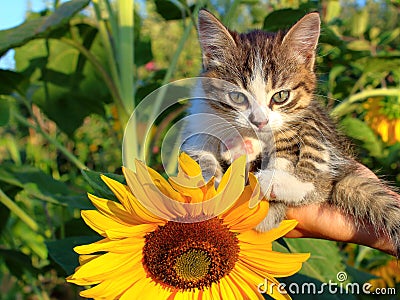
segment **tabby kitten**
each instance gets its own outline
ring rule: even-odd
[[[359,226],[369,223],[388,234],[400,253],[400,204],[387,192],[387,188],[378,180],[361,177],[357,172],[346,139],[339,134],[334,123],[315,99],[316,77],[314,70],[315,52],[320,32],[320,21],[318,13],[307,14],[287,32],[268,33],[258,30],[240,34],[229,30],[207,10],[200,10],[198,27],[203,59],[203,77],[227,82],[237,89],[223,88],[217,83],[211,88],[218,93],[221,101],[210,101],[205,98],[193,102],[189,112],[192,115],[203,113],[218,117],[226,122],[223,126],[211,118],[188,122],[185,133],[188,137],[181,149],[200,161],[206,177],[214,176],[218,179],[239,152],[248,152],[249,169],[254,172],[260,183],[262,189],[270,200],[270,210],[264,221],[256,228],[262,232],[277,226],[284,219],[287,206],[297,206],[318,202],[328,202],[355,217]],[[207,127],[211,127],[222,136],[229,131],[226,123],[240,133],[242,140],[233,138],[223,141],[214,134],[198,134]]]

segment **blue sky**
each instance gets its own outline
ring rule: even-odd
[[[48,0],[0,0],[0,30],[11,28],[19,25],[23,22],[25,18],[25,14],[29,9],[35,11],[40,11],[46,8],[46,4],[52,1]],[[12,68],[14,63],[13,60],[13,53],[9,52],[7,55],[3,56],[0,60],[0,68]]]
[[[6,29],[17,26],[23,22],[25,14],[29,7],[31,7],[33,11],[39,11],[44,9],[49,1],[43,0],[14,0],[10,1],[8,0],[6,1],[1,1],[0,6],[0,29]]]

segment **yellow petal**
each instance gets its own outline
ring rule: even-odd
[[[100,198],[91,194],[87,194],[89,198],[98,211],[117,222],[126,225],[131,225],[144,223],[140,219],[136,220],[136,216],[127,211],[122,205],[113,201]]]
[[[164,195],[161,191],[157,189],[147,171],[146,166],[139,162],[136,163],[137,174],[126,168],[123,169],[128,184],[132,191],[134,191],[135,195],[142,205],[153,214],[165,220],[172,220],[184,216],[185,210],[180,206],[178,202]]]
[[[154,231],[157,227],[159,225],[153,224],[140,224],[142,225],[126,226],[115,228],[106,229],[105,232],[108,238],[112,240],[130,237],[134,237],[139,238],[143,237],[148,233]]]
[[[203,201],[204,195],[202,189],[197,186],[197,184],[190,181],[185,178],[175,177],[169,177],[169,182],[173,188],[179,192],[181,194],[189,198],[187,202],[194,203],[198,203]],[[191,184],[195,184],[194,186]]]
[[[253,191],[253,193],[249,201],[249,207],[252,208],[254,207],[261,201],[262,195],[260,195],[261,190],[257,179],[253,173],[249,173],[248,176],[249,184],[251,188]]]
[[[90,244],[78,246],[74,247],[74,251],[80,254],[89,254],[97,252],[104,251],[115,253],[134,253],[138,251],[141,251],[144,245],[144,238],[135,238],[137,237],[131,238],[131,237],[119,240],[111,240],[107,238]]]
[[[101,178],[111,190],[120,202],[125,208],[128,211],[133,212],[130,201],[128,199],[128,195],[130,192],[129,188],[125,185],[117,181],[103,175],[101,175]]]
[[[178,161],[180,170],[184,172],[187,176],[200,179],[204,181],[203,177],[202,176],[202,171],[198,163],[195,161],[189,156],[186,153],[182,152],[179,157]]]
[[[138,281],[127,290],[124,293],[119,300],[126,300],[141,299],[146,300],[163,299],[167,299],[168,295],[171,293],[164,289],[159,285],[156,286],[152,279],[144,277]]]
[[[394,132],[395,130],[394,137],[395,135],[395,140],[398,142],[400,142],[400,119],[397,119],[395,122],[395,128]]]
[[[82,265],[100,256],[102,254],[97,254],[93,255],[79,255],[79,264]]]
[[[241,156],[233,162],[226,172],[222,178],[219,186],[217,190],[217,195],[211,200],[217,202],[213,204],[216,206],[214,212],[217,215],[221,214],[231,207],[239,197],[244,189],[245,177],[246,156]]]
[[[278,288],[279,286],[279,282],[275,280],[268,282],[269,279],[273,278],[269,276],[267,277],[263,277],[258,275],[251,270],[239,263],[237,263],[234,270],[232,271],[232,275],[235,279],[237,281],[241,280],[246,282],[247,284],[252,290],[256,294],[262,297],[258,299],[264,299],[263,294],[259,290],[259,286],[265,289],[266,294],[270,296],[275,299],[283,300],[292,299],[286,292],[282,294],[280,293]],[[260,284],[265,284],[266,281],[268,287],[264,287]]]
[[[166,222],[163,220],[146,209],[134,196],[131,192],[128,186],[126,186],[118,182],[107,177],[103,176],[102,178],[121,202],[126,209],[130,212],[139,223],[153,223],[162,224]]]
[[[137,219],[141,219],[143,224],[144,223],[152,223],[156,224],[161,225],[165,224],[166,220],[154,214],[147,209],[131,194],[130,195],[129,193],[128,198],[132,198],[131,203],[132,201],[132,206]]]
[[[180,193],[173,189],[168,181],[163,178],[160,174],[151,168],[147,166],[147,170],[153,181],[153,182],[162,193],[168,197],[175,200],[176,201],[185,202]]]
[[[221,278],[219,283],[220,285],[221,299],[228,299],[234,295],[235,295],[235,300],[245,300],[244,295],[242,290],[232,282],[229,276],[224,276],[226,277]]]
[[[87,286],[97,284],[101,282],[101,280],[93,281],[95,280],[87,280],[83,278],[73,278],[73,275],[71,275],[65,278],[67,282],[82,286]]]
[[[164,194],[157,188],[149,175],[148,168],[145,164],[137,160],[136,162],[137,178],[144,190],[148,197],[144,199],[151,199],[150,203],[145,203],[148,205],[152,205],[161,212],[163,212],[169,216],[168,220],[173,220],[181,217],[185,215],[185,210],[180,202],[176,201],[176,199],[170,198]]]
[[[171,299],[178,300],[191,300],[193,299],[193,295],[194,293],[190,291],[176,291],[171,295]]]
[[[109,218],[105,216],[99,212],[94,210],[84,210],[86,211],[81,211],[81,215],[86,224],[98,233],[103,236],[106,236],[105,231],[106,229],[111,228],[121,227],[124,226],[124,225]]]
[[[200,291],[198,299],[205,300],[212,300],[214,299],[211,293],[211,288],[207,288],[205,289]]]
[[[94,282],[103,281],[109,279],[115,279],[121,276],[130,276],[130,270],[136,265],[141,262],[142,256],[141,251],[136,253],[119,254],[113,253],[107,253],[102,255],[97,258],[90,261],[79,267],[76,271],[72,276],[72,279],[83,279]]]
[[[258,251],[255,249],[252,251],[240,252],[239,257],[241,263],[247,267],[261,276],[266,277],[267,275],[271,275],[275,277],[279,277],[288,276],[292,275],[300,270],[303,262],[307,260],[310,256],[310,254],[292,253],[281,253],[273,251]]]
[[[279,227],[270,230],[266,232],[261,233],[254,230],[249,230],[241,233],[237,236],[241,244],[247,244],[256,246],[255,249],[261,245],[270,243],[274,241],[283,236],[295,228],[298,223],[296,220],[285,220],[280,223]]]
[[[80,296],[87,298],[102,299],[118,299],[120,296],[122,294],[136,282],[142,278],[146,276],[142,268],[136,268],[131,270],[129,276],[120,276],[117,278],[113,278],[106,280],[95,286],[91,288],[84,291],[80,292]]]
[[[267,215],[269,207],[269,203],[265,200],[260,202],[253,208],[249,208],[249,200],[253,197],[258,198],[257,192],[255,195],[251,186],[246,186],[239,198],[229,210],[224,213],[221,217],[226,225],[233,231],[245,231],[250,230],[259,224]]]
[[[237,267],[235,265],[235,268],[230,272],[229,276],[231,281],[243,291],[242,293],[246,295],[244,299],[264,299],[263,295],[262,294],[258,292],[257,288],[257,284],[256,284],[252,282],[248,279],[244,279],[246,275],[242,274],[241,274],[237,271]]]
[[[204,200],[208,200],[214,197],[216,194],[217,193],[215,187],[215,177],[213,176],[207,183],[206,185],[202,187],[203,192],[204,196]]]

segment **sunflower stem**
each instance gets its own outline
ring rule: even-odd
[[[392,89],[386,88],[379,88],[381,89],[366,90],[356,94],[352,95],[349,97],[343,102],[338,105],[331,111],[331,115],[338,117],[344,116],[346,114],[351,110],[352,104],[358,101],[362,100],[366,98],[380,96],[395,96],[400,97],[400,89],[390,88]]]
[[[179,57],[184,48],[184,46],[188,39],[193,26],[196,25],[191,17],[192,22],[190,22],[184,27],[184,31],[173,56],[166,73],[163,79],[162,86],[166,85],[170,81],[173,74],[176,68]],[[165,95],[167,89],[162,88],[158,94],[154,104],[152,112],[149,118],[149,122],[154,122],[156,118]],[[140,158],[145,159],[146,155],[150,153],[150,145],[151,139],[147,138],[145,140],[144,146],[141,150],[140,154]],[[169,169],[176,169],[176,156],[171,156],[168,166]],[[203,1],[199,1],[195,6],[193,14],[197,15],[198,11],[203,4]],[[147,124],[148,128],[151,124]]]
[[[0,202],[4,205],[13,213],[19,218],[29,227],[34,231],[36,232],[40,229],[39,228],[38,224],[22,209],[12,200],[5,194],[1,188],[0,189]]]
[[[83,163],[66,148],[56,139],[55,139],[45,132],[40,126],[36,126],[27,121],[25,118],[16,113],[14,113],[15,118],[22,124],[28,127],[33,129],[40,134],[47,140],[62,152],[70,162],[74,164],[77,168],[82,169],[88,169]]]

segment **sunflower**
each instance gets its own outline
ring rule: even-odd
[[[390,102],[385,102],[380,98],[369,98],[364,105],[364,107],[367,111],[365,116],[365,120],[371,127],[376,133],[380,135],[383,141],[389,145],[392,145],[400,141],[400,115],[399,113],[400,103]]]
[[[272,250],[272,242],[294,228],[298,222],[291,220],[283,221],[279,227],[264,233],[256,232],[253,228],[262,221],[268,211],[268,202],[264,200],[260,201],[260,188],[254,175],[248,174],[249,185],[245,185],[245,156],[235,160],[221,180],[216,190],[213,178],[205,183],[198,164],[185,154],[179,156],[179,171],[177,176],[166,180],[152,169],[137,161],[135,172],[125,168],[124,173],[128,186],[104,176],[102,178],[121,203],[88,195],[97,209],[82,211],[83,221],[105,238],[94,243],[73,248],[80,256],[80,265],[66,281],[79,285],[92,287],[79,293],[84,297],[99,299],[264,299],[259,287],[275,299],[291,299],[282,289],[275,277],[289,276],[300,270],[303,262],[309,258],[309,254],[278,253]],[[264,282],[271,283],[268,287],[263,286]]]
[[[369,282],[372,285],[371,290],[374,291],[377,289],[385,289],[391,287],[392,289],[395,285],[400,283],[400,267],[397,260],[393,260],[388,261],[385,265],[380,265],[379,267],[375,268],[371,271],[372,274],[379,277],[369,280]]]

